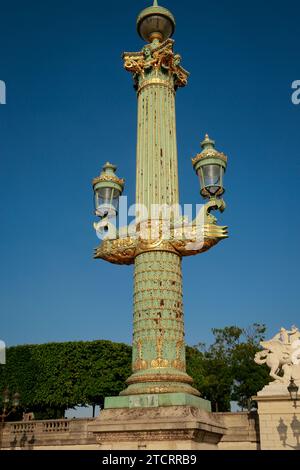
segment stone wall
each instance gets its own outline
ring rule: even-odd
[[[88,426],[92,424],[94,420],[92,419],[74,419],[37,421],[6,423],[0,431],[0,445],[2,449],[13,450],[96,450],[100,448],[96,441],[95,435],[88,430]],[[218,446],[220,450],[256,450],[260,448],[259,441],[259,434],[258,417],[257,413],[213,413],[217,419],[223,422],[227,430]]]
[[[258,396],[256,399],[258,403],[258,408],[260,427],[261,449],[264,450],[300,450],[300,403],[298,400],[296,403],[291,400],[289,396]]]
[[[235,413],[213,413],[219,416],[223,421],[227,430],[226,434],[222,438],[217,447],[221,450],[260,450],[260,439],[258,415],[256,412],[237,412]]]

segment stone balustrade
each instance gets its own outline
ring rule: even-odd
[[[96,449],[95,438],[92,433],[88,433],[88,425],[94,419],[68,419],[19,422],[11,422],[5,423],[1,426],[0,422],[0,443],[1,449],[29,449],[75,449]]]

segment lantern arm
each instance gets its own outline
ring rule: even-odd
[[[115,223],[117,219],[113,218],[111,220],[107,217],[93,225],[98,237],[102,239],[102,241],[98,247],[94,251],[94,259],[102,259],[114,264],[129,265],[134,263],[134,258],[137,242],[136,238],[128,236],[128,227],[122,227],[118,230]]]
[[[226,208],[226,204],[224,200],[222,199],[215,198],[211,198],[204,206],[204,212],[205,210],[204,217],[206,223],[211,224],[215,224],[217,223],[217,219],[213,214],[212,216],[212,211],[216,211],[218,210],[222,213],[224,212]]]
[[[137,239],[133,237],[127,237],[123,238],[109,239],[104,239],[100,245],[95,249],[94,254],[94,259],[102,259],[109,262],[114,264],[125,265],[130,265],[134,263],[135,256],[137,245]]]
[[[94,258],[104,260],[114,264],[125,265],[130,265],[134,263],[135,257],[144,252],[157,251],[167,251],[175,253],[181,257],[192,256],[207,251],[218,243],[223,239],[228,238],[228,226],[218,226],[216,217],[210,213],[214,210],[218,210],[221,212],[225,210],[225,202],[220,199],[212,199],[203,206],[194,220],[189,224],[185,223],[184,218],[177,219],[166,236],[163,224],[158,221],[152,221],[152,227],[160,223],[157,232],[158,236],[154,239],[148,238],[144,238],[140,228],[136,232],[131,233],[130,227],[123,227],[118,231],[114,225],[108,220],[100,222],[94,226],[102,229],[105,224],[108,228],[107,232],[104,236],[101,244],[95,249]]]
[[[222,213],[224,212],[226,208],[226,204],[224,200],[221,198],[212,198],[205,204],[204,208],[205,207],[207,214],[211,214],[209,213],[213,210],[218,210]]]
[[[192,222],[184,227],[183,235],[179,236],[178,230],[174,234],[174,239],[170,242],[179,255],[183,257],[189,256],[193,256],[207,251],[218,243],[223,239],[228,238],[228,226],[221,226],[217,225],[217,218],[210,213],[215,210],[224,211],[226,207],[224,200],[214,198],[207,202],[202,208]]]

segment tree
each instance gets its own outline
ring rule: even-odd
[[[254,362],[254,356],[260,349],[259,342],[263,340],[266,329],[265,325],[255,324],[253,326],[247,329],[243,330],[245,341],[236,345],[232,352],[231,358],[232,364],[232,373],[234,381],[231,399],[239,404],[242,408],[251,409],[251,398],[270,381],[269,372],[266,365],[260,366]]]
[[[186,346],[186,359],[187,373],[193,378],[194,382],[193,386],[202,393],[203,391],[205,380],[205,358],[203,353],[199,348]]]
[[[254,395],[269,381],[267,368],[259,366],[254,362],[254,355],[260,348],[259,343],[263,338],[266,329],[264,325],[255,324],[245,330],[235,326],[231,326],[220,329],[213,329],[212,331],[215,337],[214,343],[208,347],[203,344],[195,346],[193,350],[197,350],[199,354],[194,356],[198,359],[196,364],[194,360],[193,371],[197,370],[198,366],[201,380],[198,378],[199,389],[202,393],[203,397],[211,401],[213,411],[230,411],[230,401],[237,401],[241,407],[248,407],[252,396]]]
[[[131,375],[131,347],[124,344],[107,341],[94,341],[90,342],[78,342],[52,343],[40,345],[29,345],[7,348],[7,364],[0,367],[0,393],[7,385],[12,393],[18,391],[21,395],[21,402],[24,411],[34,411],[37,418],[62,418],[67,408],[83,405],[103,405],[104,397],[118,395],[125,387],[125,380]],[[213,411],[229,411],[231,400],[237,401],[240,406],[247,407],[251,397],[269,381],[267,367],[254,364],[254,355],[260,349],[259,344],[265,333],[265,325],[254,324],[249,329],[243,329],[233,326],[212,330],[215,338],[214,343],[208,347],[203,344],[186,348],[187,371],[194,380],[194,385],[200,392],[202,397],[211,401]]]
[[[29,411],[34,411],[39,418],[62,418],[66,409],[82,405],[90,405],[102,404],[105,396],[117,395],[125,386],[125,380],[130,375],[131,355],[131,347],[124,344],[115,343],[108,341],[94,341],[92,342],[80,342],[52,343],[40,345],[27,345],[8,348],[7,353],[7,364],[0,369],[0,391],[7,387],[13,392],[17,390],[21,395],[21,401],[23,409]]]

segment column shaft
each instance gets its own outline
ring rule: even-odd
[[[134,290],[133,370],[133,374],[127,381],[128,387],[121,395],[151,393],[176,393],[183,392],[199,395],[198,391],[191,386],[192,380],[186,373],[182,289],[181,257],[169,251],[150,251],[138,255],[135,260]],[[156,70],[139,81],[138,103],[137,169],[136,178],[136,203],[146,206],[149,218],[151,218],[151,204],[165,204],[169,206],[177,205],[179,201],[178,190],[178,178],[174,80],[172,75]]]

